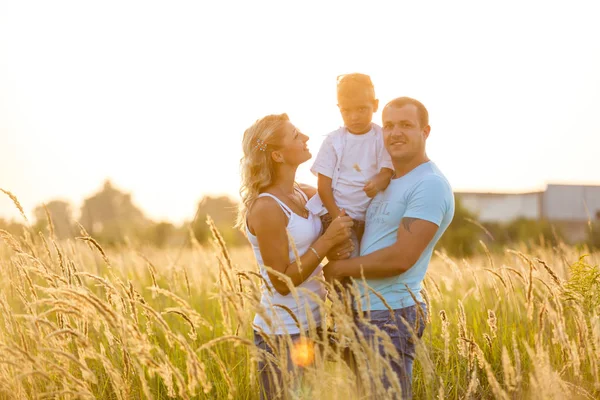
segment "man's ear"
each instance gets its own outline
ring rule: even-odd
[[[377,112],[379,104],[379,100],[378,99],[374,99],[373,102],[373,111],[374,113]]]
[[[425,137],[425,139],[427,139],[430,133],[431,128],[430,125],[428,125],[423,129],[423,133]]]
[[[282,163],[284,160],[283,155],[278,151],[276,150],[272,152],[271,155],[272,160],[276,162],[277,163]]]

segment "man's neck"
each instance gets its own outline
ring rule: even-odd
[[[426,154],[421,155],[423,156],[416,157],[410,160],[406,161],[398,161],[392,160],[394,166],[395,172],[394,177],[397,178],[401,177],[407,174],[417,167],[422,164],[430,161]]]

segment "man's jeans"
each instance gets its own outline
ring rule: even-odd
[[[370,319],[368,313],[365,313],[365,317],[369,322],[380,330],[386,333],[390,338],[399,355],[398,359],[392,359],[390,363],[402,389],[402,399],[408,399],[412,398],[412,372],[415,355],[415,343],[412,335],[408,328],[402,319],[411,327],[416,337],[421,339],[425,327],[427,311],[425,303],[420,304],[394,310],[395,320],[393,319],[389,310],[370,311]],[[371,347],[375,349],[375,332],[372,326],[358,321],[358,327]],[[387,357],[380,338],[377,338],[377,345],[379,354],[383,357]],[[386,375],[383,381],[383,386],[387,389],[393,386]],[[419,305],[423,313],[418,310]]]

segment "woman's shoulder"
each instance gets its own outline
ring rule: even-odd
[[[248,227],[251,233],[255,234],[254,227],[259,226],[266,228],[283,224],[284,227],[286,223],[286,217],[284,213],[279,211],[283,210],[275,198],[268,196],[261,196],[256,199],[248,211],[247,220]]]
[[[281,208],[276,199],[275,196],[269,193],[264,193],[267,195],[262,195],[257,198],[254,201],[248,212],[249,217],[254,216],[265,216],[272,212],[273,210]]]

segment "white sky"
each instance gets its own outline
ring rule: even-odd
[[[404,94],[419,99],[429,108],[432,130],[427,150],[457,190],[530,190],[542,188],[546,182],[600,183],[600,168],[597,161],[600,148],[600,15],[594,1],[534,2],[381,2],[317,2],[121,1],[0,1],[0,187],[15,193],[28,213],[39,203],[61,197],[72,202],[76,208],[109,177],[120,188],[132,193],[136,202],[151,218],[179,221],[193,216],[196,203],[204,193],[237,195],[241,136],[245,128],[264,114],[287,112],[295,124],[311,137],[310,147],[315,155],[324,135],[341,124],[335,101],[335,76],[345,72],[363,72],[371,75],[381,104]],[[16,217],[16,210],[3,194],[0,198],[0,216]],[[298,180],[315,183],[308,170],[310,161],[301,167]]]

